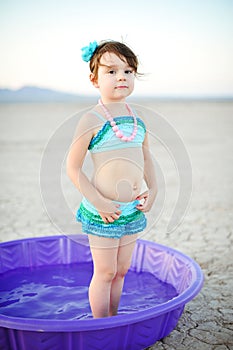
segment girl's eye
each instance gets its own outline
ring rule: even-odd
[[[127,70],[126,69],[125,74],[130,74],[134,72],[131,70]]]
[[[107,73],[111,74],[115,74],[115,71],[113,70],[111,70]]]

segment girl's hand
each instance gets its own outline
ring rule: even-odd
[[[141,211],[144,212],[148,212],[151,208],[154,202],[156,195],[156,193],[151,190],[152,191],[146,191],[138,196],[136,199],[139,200],[144,200],[144,202],[137,205],[136,208]]]
[[[104,223],[109,224],[107,223],[112,223],[116,220],[118,220],[121,214],[121,210],[119,210],[120,205],[115,203],[111,201],[107,201],[103,203],[100,204],[103,204],[97,207],[97,208],[99,214],[104,222]],[[99,210],[98,208],[102,207]]]

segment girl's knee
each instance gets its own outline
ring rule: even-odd
[[[98,270],[100,271],[95,271],[95,274],[94,274],[97,278],[102,280],[104,282],[110,283],[115,278],[117,271],[115,269],[107,268],[109,269]]]
[[[103,278],[105,282],[112,282],[116,275],[116,271],[111,270],[107,270],[103,275]]]
[[[118,277],[124,278],[128,271],[130,266],[128,265],[118,265],[117,274]]]

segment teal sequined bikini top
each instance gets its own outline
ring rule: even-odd
[[[146,132],[146,128],[144,122],[137,116],[137,123],[138,127],[136,136],[132,141],[126,142],[117,137],[111,127],[110,122],[106,120],[103,116],[94,111],[91,112],[96,115],[103,121],[105,122],[101,129],[97,133],[92,139],[90,143],[88,148],[91,153],[95,153],[119,149],[134,147],[141,147],[145,137]],[[114,117],[114,120],[119,128],[124,134],[126,137],[131,135],[134,123],[133,117],[129,116],[120,116],[118,117]]]

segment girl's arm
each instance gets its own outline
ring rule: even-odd
[[[91,140],[94,134],[95,127],[91,121],[94,117],[86,115],[80,119],[76,132],[76,134],[70,148],[67,158],[67,174],[75,186],[82,194],[86,199],[94,205],[99,212],[105,222],[105,217],[115,217],[114,213],[118,212],[118,206],[111,201],[105,198],[95,187],[84,173],[82,169],[85,157]]]
[[[148,190],[143,193],[136,198],[140,200],[143,199],[145,203],[137,205],[137,209],[142,210],[140,211],[146,212],[150,210],[153,204],[157,194],[157,185],[154,166],[153,164],[151,155],[149,147],[148,134],[146,133],[145,139],[143,143],[144,166],[144,179],[146,183]]]
[[[100,194],[91,183],[85,174],[83,173],[82,168],[89,144],[93,136],[93,128],[88,121],[88,115],[83,117],[82,118],[78,125],[75,136],[71,145],[69,151],[67,158],[67,174],[77,189],[93,204],[98,201]]]

